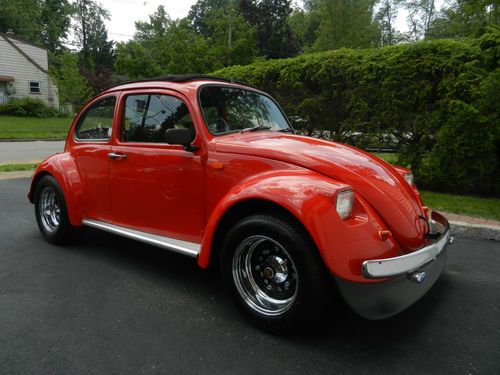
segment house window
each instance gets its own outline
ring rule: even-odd
[[[29,81],[29,92],[32,93],[40,94],[41,92],[40,82]]]

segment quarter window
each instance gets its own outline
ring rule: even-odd
[[[40,94],[41,92],[40,82],[31,81],[30,83],[29,81],[29,92],[31,93],[35,93]]]
[[[166,130],[176,128],[187,128],[191,130],[193,141],[195,136],[194,126],[187,106],[183,101],[173,96],[167,95],[151,94],[153,95],[146,94],[142,95],[130,95],[126,97],[124,120],[121,139],[127,142],[139,142],[166,143]]]
[[[99,140],[104,141],[109,140],[111,135],[114,112],[116,101],[116,97],[107,97],[92,104],[80,117],[77,124],[75,134],[76,138],[80,140]]]

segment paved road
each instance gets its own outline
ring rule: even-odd
[[[25,200],[28,179],[0,181],[0,373],[152,373],[309,374],[500,374],[500,244],[491,242],[458,239],[450,249],[447,271],[426,297],[404,313],[385,321],[371,322],[357,317],[341,304],[307,333],[292,337],[276,337],[255,329],[243,320],[226,297],[216,277],[209,272],[199,270],[192,260],[94,230],[86,230],[80,242],[70,247],[55,247],[43,241],[36,228],[31,205]]]
[[[29,142],[0,142],[0,164],[36,162],[41,160],[48,156],[52,155],[59,152],[63,152],[65,141],[31,141]]]

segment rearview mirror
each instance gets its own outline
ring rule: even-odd
[[[166,130],[166,142],[170,144],[175,144],[184,146],[185,149],[189,151],[193,151],[199,150],[197,146],[191,146],[192,138],[192,134],[190,129],[184,128],[173,128]]]

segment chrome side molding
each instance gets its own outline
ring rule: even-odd
[[[83,219],[83,224],[87,226],[102,230],[128,238],[136,240],[144,243],[162,248],[195,258],[198,256],[201,247],[200,244],[190,242],[157,235],[128,228],[93,219]]]

